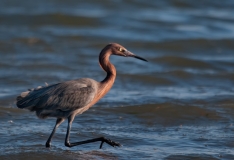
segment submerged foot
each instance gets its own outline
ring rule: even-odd
[[[45,146],[47,147],[45,148],[50,148],[51,146],[51,144],[47,142],[46,142]]]
[[[100,149],[101,149],[104,142],[112,146],[113,147],[119,147],[122,145],[120,143],[116,142],[113,141],[104,137],[101,137],[102,141],[101,139]]]

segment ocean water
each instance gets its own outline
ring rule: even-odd
[[[165,1],[124,0],[88,0],[84,1],[70,0],[47,0],[35,1],[23,0],[19,1],[15,0],[10,1],[2,0],[0,7],[0,147],[0,159],[116,159],[126,159],[205,160],[234,159],[234,24],[234,1],[229,0],[223,1],[210,0],[196,1],[169,0]],[[50,118],[43,120],[36,118],[35,113],[19,109],[15,106],[16,96],[29,88],[40,86],[46,82],[51,84],[77,78],[88,77],[100,81],[104,80],[105,72],[99,67],[98,58],[101,49],[111,42],[119,43],[132,52],[148,60],[148,63],[131,58],[112,56],[111,61],[117,69],[117,77],[114,85],[108,94],[89,110],[82,114],[77,116],[73,123],[70,142],[74,142],[104,136],[122,144],[121,148],[114,148],[104,143],[103,149],[99,149],[99,142],[68,148],[64,145],[67,124],[66,120],[57,130],[50,149],[45,148],[45,143],[54,126],[56,119]]]

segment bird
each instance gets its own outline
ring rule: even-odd
[[[72,147],[84,144],[100,141],[101,143],[99,148],[101,149],[104,142],[108,144],[113,147],[120,147],[121,144],[104,137],[102,137],[71,143],[69,139],[72,124],[74,119],[77,115],[81,114],[87,110],[101,99],[110,90],[113,85],[116,78],[116,70],[114,65],[110,62],[109,57],[112,55],[127,57],[133,57],[147,62],[147,60],[134,54],[119,44],[115,43],[110,43],[104,47],[101,51],[99,55],[99,62],[100,66],[106,73],[106,77],[101,82],[88,78],[84,78],[66,81],[50,85],[46,84],[45,86],[41,87],[33,88],[21,93],[16,99],[16,104],[18,108],[23,109],[27,109],[33,112],[36,112],[37,117],[43,119],[49,117],[53,117],[57,118],[56,123],[45,145],[47,148],[51,147],[51,140],[60,124],[67,119],[68,121],[67,130],[65,139],[65,143],[64,143],[66,147]]]

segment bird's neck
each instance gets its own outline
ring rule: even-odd
[[[107,74],[104,80],[99,83],[102,85],[100,85],[102,92],[100,93],[102,93],[101,97],[102,97],[109,91],[113,84],[115,80],[116,76],[116,70],[113,64],[110,63],[109,58],[111,54],[111,51],[107,51],[109,50],[105,51],[102,51],[100,54],[99,59],[99,63],[100,65]]]
[[[112,65],[109,59],[109,58],[111,54],[111,52],[109,51],[107,51],[103,53],[101,51],[99,58],[99,63],[101,67],[107,74],[106,78],[102,81],[100,82],[103,83],[107,83],[114,82],[116,75],[116,70],[113,64]]]

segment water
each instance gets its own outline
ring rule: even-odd
[[[102,1],[91,0],[81,1],[56,1],[52,0],[30,1],[2,0],[0,7],[0,137],[0,159],[44,159],[163,159],[167,160],[182,159],[200,159],[234,159],[234,125],[234,53],[234,2],[230,0],[222,1],[191,1],[172,0],[164,1],[122,0]],[[64,141],[67,123],[63,123],[58,129],[52,142],[52,149],[43,147],[55,123],[55,119],[51,118],[44,120],[38,119],[34,113],[18,109],[15,105],[15,97],[26,89],[44,85],[44,81],[50,84],[83,77],[89,77],[99,81],[103,80],[105,74],[98,66],[98,55],[102,48],[110,42],[118,42],[134,53],[147,59],[148,63],[134,59],[112,56],[111,60],[117,69],[117,79],[111,91],[91,109],[83,114],[76,117],[71,134],[71,142],[104,136],[119,142],[124,146],[120,148],[113,148],[105,144],[103,149],[98,149],[99,143],[88,144],[71,148],[64,147]]]

